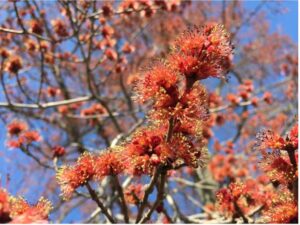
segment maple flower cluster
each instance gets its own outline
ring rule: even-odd
[[[281,184],[288,185],[298,180],[298,143],[298,124],[295,124],[286,137],[282,137],[278,134],[274,133],[270,131],[267,131],[259,135],[260,141],[258,148],[262,155],[263,159],[261,163],[261,167],[271,180],[273,182]]]
[[[8,139],[7,143],[8,147],[13,148],[19,148],[30,144],[33,142],[37,142],[41,140],[40,134],[37,131],[33,130],[29,130],[26,122],[19,120],[14,120],[9,124],[7,126],[7,131]]]
[[[270,131],[263,132],[258,135],[259,143],[257,147],[262,155],[262,159],[260,164],[266,179],[260,179],[262,176],[252,180],[247,180],[244,182],[238,182],[232,183],[227,187],[220,189],[217,195],[217,210],[227,217],[231,217],[233,220],[238,217],[243,217],[247,219],[255,213],[260,213],[261,216],[258,222],[263,223],[289,223],[297,220],[298,216],[298,125],[296,123],[285,138]]]
[[[38,202],[34,205],[30,205],[26,200],[21,197],[16,197],[10,196],[8,192],[4,189],[0,189],[0,223],[26,224],[31,223],[48,223],[48,215],[52,209],[52,206],[50,202],[44,198],[40,198]]]
[[[206,150],[202,132],[203,121],[207,118],[208,106],[205,88],[198,81],[210,77],[224,77],[230,66],[233,48],[229,40],[229,36],[221,25],[212,24],[198,28],[185,33],[174,42],[171,52],[164,61],[157,62],[147,70],[143,72],[135,84],[136,99],[139,103],[152,102],[152,108],[149,112],[148,126],[139,129],[127,140],[118,146],[108,150],[101,154],[83,154],[75,165],[62,167],[59,171],[57,176],[65,197],[70,197],[73,191],[90,180],[99,180],[105,176],[123,173],[134,175],[151,175],[156,168],[175,169],[184,166],[196,168],[202,164],[206,157]]]

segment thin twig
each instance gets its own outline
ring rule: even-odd
[[[140,220],[142,216],[144,210],[147,204],[149,195],[151,194],[156,183],[158,179],[160,170],[159,168],[156,168],[153,175],[151,180],[148,186],[145,191],[144,196],[144,197],[140,206],[136,220],[135,224],[136,222],[137,224]]]
[[[129,219],[128,210],[124,195],[123,190],[119,182],[119,180],[117,176],[113,176],[114,183],[118,192],[119,196],[121,200],[121,205],[122,211],[124,218],[125,223],[129,223]]]
[[[91,196],[91,197],[97,204],[102,211],[103,213],[107,218],[110,222],[115,224],[116,223],[115,219],[111,216],[107,209],[102,202],[101,202],[96,193],[92,188],[88,182],[87,181],[86,186],[87,188]]]

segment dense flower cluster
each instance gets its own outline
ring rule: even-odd
[[[199,143],[194,143],[177,133],[174,134],[171,140],[167,143],[165,135],[167,128],[161,127],[157,128],[145,128],[138,131],[134,134],[131,139],[119,146],[114,148],[110,151],[106,151],[101,154],[95,154],[85,153],[80,157],[75,165],[71,166],[64,166],[60,168],[57,174],[57,178],[62,190],[64,198],[70,198],[75,189],[85,184],[90,180],[100,181],[104,176],[115,175],[121,173],[125,173],[135,175],[152,174],[153,170],[158,166],[175,167],[183,162],[187,165],[197,167],[200,162],[204,160],[206,156],[202,146],[199,146]]]
[[[125,189],[124,193],[126,202],[130,204],[136,204],[140,203],[140,202],[143,198],[144,194],[143,185],[139,184],[131,184]]]
[[[10,209],[9,196],[5,189],[0,189],[0,223],[6,223],[10,221]]]
[[[93,115],[102,114],[106,112],[106,111],[102,105],[100,104],[94,104],[89,107],[82,110],[81,109],[81,114],[84,116],[89,116]]]
[[[227,188],[223,188],[219,190],[216,196],[219,203],[220,204],[216,207],[227,216],[237,217],[242,215],[236,215],[240,213],[244,215],[250,214],[252,210],[259,206],[266,204],[270,199],[268,199],[269,196],[265,194],[267,190],[262,183],[257,182],[257,181],[252,179],[248,179],[243,183],[235,182],[237,183],[231,183]]]
[[[259,222],[266,223],[287,223],[296,222],[298,218],[298,205],[294,198],[294,197],[288,190],[284,189],[279,189],[274,196],[270,196],[273,200],[272,204],[268,207],[262,213],[262,217]]]
[[[31,205],[25,200],[21,197],[15,197],[11,196],[7,193],[5,189],[0,189],[0,223],[7,223],[9,222],[14,224],[17,223],[21,224],[36,223],[48,223],[48,215],[53,207],[50,202],[44,198],[40,198],[38,202],[34,205]]]
[[[62,20],[59,19],[51,21],[51,23],[56,34],[61,37],[65,37],[68,36],[68,32],[66,24],[64,24],[64,22]]]
[[[285,138],[277,134],[270,131],[267,131],[259,135],[260,141],[258,147],[264,159],[260,162],[263,169],[273,182],[277,182],[287,185],[294,182],[298,179],[298,174],[297,170],[298,166],[298,124],[295,124],[289,133]]]
[[[21,68],[22,70],[23,64],[22,59],[18,56],[13,56],[9,58],[7,62],[6,67],[7,71],[13,74],[19,73],[18,72]]]
[[[52,148],[53,153],[53,157],[60,157],[64,155],[65,155],[66,151],[64,147],[60,146],[56,146]]]
[[[192,77],[195,79],[205,79],[211,76],[214,77],[220,77],[225,75],[230,67],[232,55],[232,50],[233,48],[229,40],[229,36],[224,29],[222,25],[211,24],[199,29],[195,29],[186,33],[176,40],[174,46],[175,50],[170,56],[170,61],[171,67],[178,69],[181,73],[188,77]]]
[[[267,179],[248,180],[238,183],[232,183],[227,187],[220,189],[217,195],[218,205],[217,210],[222,214],[233,219],[242,217],[247,219],[257,211],[261,216],[257,222],[268,223],[288,223],[297,221],[298,215],[298,151],[298,125],[296,123],[285,138],[270,131],[259,134],[259,143],[258,148],[262,154],[261,167],[267,178]]]
[[[247,162],[246,162],[242,159],[237,157],[233,154],[221,155],[223,154],[216,154],[211,160],[208,166],[215,180],[221,182],[228,178],[231,180],[235,180],[236,178],[245,177],[249,174],[249,172],[247,166]]]
[[[99,155],[84,154],[74,166],[62,167],[58,174],[58,180],[62,187],[64,196],[70,197],[73,191],[90,180],[99,179],[105,176],[121,173],[135,175],[152,174],[155,168],[175,169],[180,166],[197,167],[202,164],[206,157],[205,141],[202,134],[203,121],[207,118],[208,105],[205,88],[197,81],[210,77],[223,77],[229,68],[232,52],[232,47],[227,34],[222,26],[212,24],[183,34],[174,44],[171,52],[164,62],[159,62],[145,71],[135,84],[136,98],[140,103],[151,102],[153,108],[149,113],[149,125],[134,132],[130,139],[109,151]]]
[[[15,120],[11,122],[11,123],[7,125],[7,132],[8,138],[7,145],[11,148],[20,148],[21,146],[25,146],[32,143],[33,142],[37,142],[41,139],[40,135],[37,131],[33,130],[28,130],[28,124],[24,122],[19,120]]]
[[[57,179],[62,188],[63,195],[66,199],[70,198],[75,189],[85,184],[90,180],[99,180],[106,176],[115,174],[119,174],[124,168],[121,159],[121,154],[116,151],[112,152],[107,151],[102,154],[98,155],[89,153],[85,153],[80,157],[75,165],[71,166],[65,166],[61,167],[57,173]]]

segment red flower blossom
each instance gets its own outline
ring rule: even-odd
[[[10,215],[10,209],[9,196],[5,189],[0,189],[0,223],[8,223],[11,219],[9,213]]]
[[[124,193],[126,202],[128,202],[130,204],[137,204],[143,199],[144,195],[143,185],[139,184],[131,184],[125,189]]]
[[[13,56],[8,60],[7,65],[7,69],[10,73],[14,73],[14,74],[18,73],[19,70],[22,69],[23,65],[22,59],[18,56]]]
[[[116,52],[116,51],[111,48],[109,48],[105,50],[105,55],[109,60],[114,61],[116,60],[118,56]]]
[[[20,134],[28,129],[28,127],[27,123],[24,122],[19,120],[15,120],[13,121],[9,124],[7,125],[7,129],[8,135],[13,136],[19,136]]]
[[[0,54],[3,59],[5,59],[9,57],[10,56],[10,52],[6,49],[4,48],[0,48]]]
[[[240,103],[240,98],[234,94],[230,93],[227,95],[228,102],[229,100],[233,106],[238,105],[239,101]]]
[[[174,157],[176,161],[177,164],[181,161],[183,161],[184,162],[186,166],[190,166],[196,168],[203,165],[207,158],[207,150],[204,146],[205,142],[197,140],[195,141],[181,133],[174,133],[170,142],[170,145],[175,156]]]
[[[246,162],[243,162],[240,158],[239,160],[234,156],[233,151],[232,149],[227,147],[224,152],[232,152],[227,155],[222,155],[218,154],[214,156],[211,160],[209,164],[209,167],[212,172],[214,179],[220,182],[224,181],[226,178],[230,178],[232,180],[237,179],[241,177],[245,177],[249,173],[247,168],[246,166]],[[231,149],[231,151],[228,150]]]
[[[142,129],[136,132],[133,136],[130,142],[124,144],[124,150],[122,155],[123,161],[126,164],[125,169],[128,173],[133,174],[139,175],[144,174],[150,174],[155,166],[165,164],[173,160],[174,155],[170,147],[165,140],[165,135],[166,131],[164,127],[153,127],[146,129]]]
[[[14,139],[16,140],[8,140],[7,142],[7,146],[10,148],[20,148],[22,144],[19,139]]]
[[[95,167],[95,179],[101,179],[106,176],[111,175],[116,175],[124,171],[124,163],[122,160],[122,155],[121,157],[122,152],[118,152],[115,148],[114,151],[107,151],[95,157],[94,163]]]
[[[258,106],[259,98],[255,97],[254,96],[251,100],[251,104],[255,107],[257,107]]]
[[[226,188],[223,188],[219,190],[216,195],[217,199],[217,200],[219,203],[219,209],[225,213],[233,214],[234,210],[233,199],[233,197],[230,191]]]
[[[64,155],[65,155],[65,148],[61,146],[56,146],[52,149],[53,151],[53,156],[56,157],[60,157]]]
[[[40,198],[38,202],[34,205],[32,206],[27,203],[23,198],[12,198],[11,203],[11,211],[10,216],[11,214],[12,219],[11,223],[15,224],[16,223],[26,224],[27,223],[48,223],[48,215],[51,210],[52,210],[52,206],[50,202],[44,198]]]
[[[289,136],[289,140],[292,146],[295,150],[298,149],[298,123],[296,123],[292,128],[290,131]]]
[[[34,205],[28,204],[23,198],[10,196],[4,189],[0,189],[0,222],[3,223],[23,224],[34,223],[48,223],[48,213],[52,210],[52,206],[50,202],[44,198],[40,198],[38,202]]]
[[[36,20],[32,20],[30,23],[31,31],[34,33],[41,35],[43,34],[44,30],[43,26],[41,21]]]
[[[61,20],[59,19],[55,20],[52,20],[51,23],[53,27],[56,34],[61,37],[65,37],[69,35],[66,24]]]
[[[108,38],[114,34],[114,29],[111,27],[106,25],[106,27],[105,25],[102,29],[102,34],[104,38]]]
[[[112,5],[106,4],[102,6],[103,16],[106,17],[110,17],[113,13],[113,8],[110,6]]]
[[[126,54],[128,54],[134,52],[135,49],[134,46],[130,45],[129,43],[125,43],[122,49],[122,52]]]
[[[224,75],[229,69],[232,55],[232,50],[233,48],[230,42],[229,36],[221,25],[207,25],[207,26],[200,28],[192,30],[189,32],[184,34],[175,41],[174,46],[177,52],[181,52],[185,57],[177,58],[175,61],[175,64],[179,65],[179,70],[183,71],[182,70],[182,65],[186,63],[187,58],[184,58],[189,56],[189,65],[185,69],[187,73],[183,75],[190,76],[192,73],[198,79],[204,79],[210,76],[215,77],[219,77]],[[196,64],[196,60],[198,61]]]
[[[80,157],[75,165],[71,166],[65,166],[61,167],[57,173],[57,178],[58,182],[61,186],[61,188],[63,195],[66,199],[70,198],[75,189],[83,185],[88,181],[92,179],[95,174],[95,168],[94,170],[95,160],[95,156],[91,154],[85,153]]]
[[[28,131],[28,126],[25,122],[17,120],[14,120],[7,126],[7,130],[9,139],[7,142],[7,146],[11,148],[18,148],[22,146],[23,144],[25,145],[30,144],[33,142],[37,142],[41,140],[41,138],[38,132],[37,131],[29,130]]]
[[[52,87],[48,87],[47,89],[47,93],[50,97],[54,97],[61,93],[61,90],[58,88]]]
[[[81,113],[81,114],[85,116],[89,116],[99,114],[104,114],[106,111],[106,109],[100,104],[97,103],[90,106],[91,107],[82,110]]]
[[[211,93],[209,93],[208,98],[209,107],[212,108],[214,108],[219,106],[223,103],[222,102],[221,96],[220,96],[217,94],[213,92]]]
[[[144,76],[138,81],[136,85],[136,89],[137,97],[142,103],[151,99],[154,99],[154,104],[155,102],[154,108],[161,108],[170,106],[174,105],[177,101],[179,95],[177,85],[176,87],[178,81],[178,77],[176,73],[166,66],[162,64],[158,64],[149,70],[150,71],[145,72]]]
[[[269,92],[265,92],[263,96],[263,100],[268,104],[272,104],[273,100],[272,98],[272,94]]]
[[[79,160],[74,166],[62,168],[57,175],[65,197],[70,197],[74,190],[89,180],[94,179],[98,180],[110,175],[116,175],[123,172],[138,176],[153,173],[154,169],[161,165],[167,168],[175,168],[183,165],[196,168],[206,160],[206,151],[202,128],[203,122],[207,117],[208,107],[207,96],[204,87],[195,83],[198,79],[203,79],[209,76],[219,77],[223,75],[229,67],[232,48],[222,27],[218,26],[209,26],[200,30],[196,30],[183,38],[179,39],[175,43],[173,51],[165,63],[157,63],[146,71],[136,83],[135,90],[137,94],[137,100],[141,103],[152,100],[154,106],[149,115],[150,122],[148,127],[140,129],[133,134],[130,139],[120,145],[101,154],[93,156],[87,164],[81,164],[86,155],[81,156]],[[117,55],[112,48],[107,48],[104,53],[109,60],[117,60]],[[95,113],[95,109],[86,109],[80,113],[85,115]],[[110,29],[106,29],[103,36],[111,36]],[[131,2],[127,7],[132,8],[137,4]],[[101,43],[99,47],[103,48],[105,44]]]
[[[199,69],[199,63],[198,58],[190,55],[187,55],[178,53],[174,53],[170,55],[168,59],[167,59],[170,65],[170,66],[173,70],[177,70],[182,74],[186,76],[191,76],[195,74]]]
[[[295,175],[295,171],[292,164],[291,164],[287,155],[285,156],[278,156],[275,154],[268,154],[268,156],[265,156],[263,161],[261,162],[261,166],[270,180],[274,182],[277,181],[281,184],[287,184],[294,181],[297,177]]]
[[[296,203],[292,202],[285,202],[285,203],[278,205],[267,211],[263,214],[263,219],[262,217],[261,222],[274,224],[283,223],[290,223],[294,220],[298,218],[298,206]]]
[[[26,131],[22,133],[19,139],[22,143],[23,144],[29,144],[33,142],[37,142],[41,140],[41,138],[40,134],[36,131]]]
[[[264,210],[262,214],[262,218],[257,222],[261,223],[290,223],[293,221],[297,220],[298,216],[298,206],[292,194],[288,189],[284,188],[279,188],[279,190],[274,194],[273,195],[265,210]]]

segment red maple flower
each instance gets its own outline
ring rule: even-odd
[[[297,178],[295,174],[295,171],[292,164],[291,164],[289,159],[287,155],[278,156],[277,154],[269,154],[266,156],[264,156],[264,160],[261,162],[261,166],[264,171],[271,181],[275,182],[276,181],[280,183],[281,184],[287,184],[294,181]]]
[[[38,20],[34,20],[30,21],[31,32],[32,31],[34,33],[41,35],[43,34],[44,30],[42,22]]]
[[[28,127],[27,123],[24,122],[19,120],[15,120],[13,121],[9,124],[7,125],[7,129],[8,135],[12,136],[16,136],[20,135],[20,134],[28,129]]]
[[[95,179],[99,180],[106,176],[113,175],[117,175],[122,172],[123,172],[124,168],[124,163],[122,160],[122,155],[121,157],[122,152],[118,152],[115,148],[114,151],[107,151],[95,157],[94,164],[95,175]]]
[[[23,144],[29,144],[33,142],[37,142],[41,140],[41,138],[40,134],[36,131],[26,131],[22,133],[19,139],[19,141]]]
[[[125,164],[125,171],[131,174],[141,175],[142,174],[148,174],[152,173],[153,168],[159,165],[165,165],[173,160],[174,155],[169,145],[167,144],[165,138],[166,128],[162,127],[152,127],[147,129],[145,128],[138,131],[134,134],[131,140],[123,145],[124,149],[122,155],[123,161]]]
[[[10,52],[8,50],[4,48],[0,48],[0,56],[4,59],[8,58],[10,56]]]
[[[184,34],[175,41],[174,46],[177,52],[181,53],[190,59],[193,59],[188,63],[192,63],[188,67],[187,74],[183,74],[186,76],[190,76],[192,74],[198,79],[205,79],[211,76],[214,77],[220,77],[225,75],[230,67],[232,55],[233,48],[230,42],[229,36],[224,29],[222,25],[213,25],[208,25],[198,29],[194,29]],[[186,59],[185,57],[181,57],[182,62],[178,62],[178,57],[175,63],[180,66],[179,68],[182,72],[182,65],[185,63]],[[196,64],[196,60],[198,61]]]
[[[144,76],[137,82],[136,87],[136,91],[138,100],[142,102],[142,103],[151,99],[154,99],[154,107],[159,108],[168,107],[174,105],[177,101],[179,95],[177,85],[178,79],[178,75],[168,67],[162,64],[157,64],[144,74]]]
[[[12,56],[12,57],[8,59],[7,65],[7,69],[10,73],[14,73],[14,74],[18,73],[19,70],[22,69],[23,65],[22,59],[18,56]]]
[[[109,60],[114,61],[118,58],[117,52],[113,49],[111,48],[107,48],[105,51],[105,55]]]
[[[122,48],[122,52],[126,54],[129,54],[135,51],[135,50],[134,46],[129,44],[130,43],[125,43],[123,47]]]
[[[111,37],[114,33],[114,29],[111,27],[107,25],[105,25],[104,27],[103,25],[102,31],[101,31],[104,38],[108,38]]]
[[[66,24],[61,20],[59,19],[55,19],[57,20],[52,20],[51,23],[54,29],[55,33],[61,37],[65,37],[69,35]]]
[[[58,182],[61,186],[62,191],[63,195],[66,199],[70,198],[73,193],[75,189],[83,185],[88,181],[92,179],[95,174],[95,168],[94,170],[95,160],[95,156],[91,154],[85,153],[78,159],[78,160],[76,164],[72,166],[65,166],[61,167],[57,173],[57,178]]]
[[[92,104],[89,108],[86,108],[81,111],[81,114],[85,116],[89,116],[99,114],[103,114],[107,111],[105,109],[101,104],[95,103],[96,104]]]
[[[0,223],[8,223],[11,219],[9,213],[10,215],[10,209],[9,196],[5,189],[0,189]]]
[[[298,123],[296,123],[292,128],[290,131],[289,135],[289,139],[288,137],[290,144],[293,146],[291,147],[295,149],[294,150],[298,149]]]
[[[60,146],[56,146],[52,148],[53,152],[53,156],[56,157],[60,157],[66,154],[64,153],[66,152],[64,147]]]
[[[270,202],[268,204],[266,208],[266,210],[264,210],[262,214],[262,218],[257,222],[262,223],[290,223],[297,220],[298,218],[298,205],[295,200],[292,194],[292,193],[286,188],[281,187],[277,192],[273,194],[272,198],[269,199]]]
[[[130,204],[137,204],[143,199],[144,195],[143,185],[141,184],[131,184],[125,189],[124,193],[126,202],[128,202]]]
[[[50,202],[44,198],[40,198],[38,202],[34,205],[31,205],[26,202],[23,198],[12,198],[11,201],[11,211],[10,216],[11,214],[12,219],[11,223],[15,224],[16,223],[26,224],[27,223],[48,223],[48,215],[51,210],[52,210],[52,206]]]

